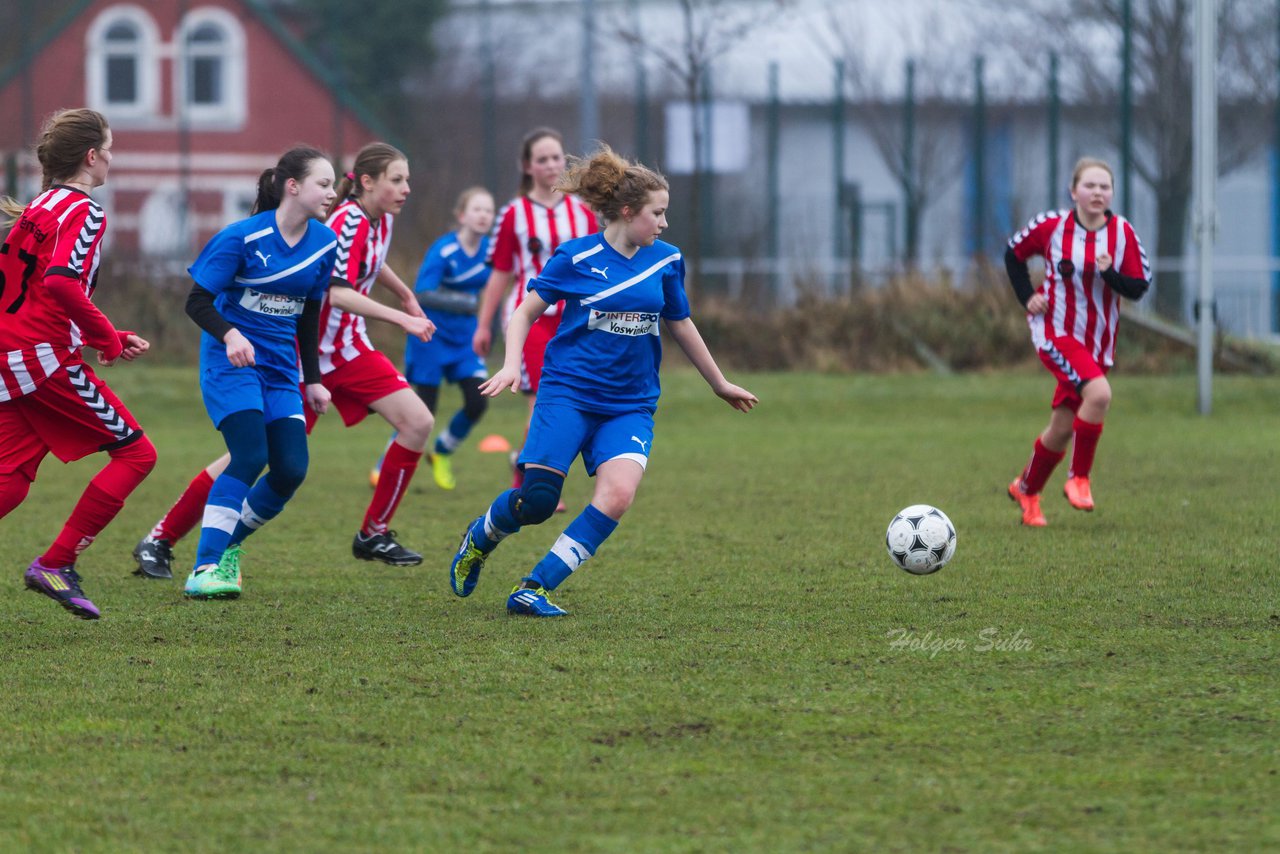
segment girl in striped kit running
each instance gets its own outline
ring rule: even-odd
[[[1074,448],[1064,492],[1072,507],[1090,512],[1094,507],[1090,479],[1095,453],[1113,393],[1105,375],[1113,364],[1121,298],[1139,300],[1148,289],[1151,276],[1145,253],[1131,223],[1110,210],[1113,193],[1113,172],[1104,161],[1084,157],[1075,166],[1070,190],[1074,209],[1040,214],[1010,240],[1004,259],[1013,290],[1024,307],[1038,356],[1057,381],[1048,425],[1037,438],[1025,469],[1008,487],[1008,495],[1021,506],[1021,524],[1038,527],[1048,524],[1038,501],[1047,480],[1070,446]],[[1045,279],[1037,289],[1031,283],[1027,262],[1035,255],[1045,259]]]

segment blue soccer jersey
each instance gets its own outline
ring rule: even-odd
[[[320,221],[310,220],[304,236],[295,246],[289,246],[279,234],[273,209],[227,226],[208,242],[188,271],[196,283],[216,296],[215,306],[221,315],[254,345],[256,366],[267,385],[296,387],[299,377],[296,340],[298,319],[308,299],[322,300],[331,277],[336,257],[337,236]],[[225,345],[206,332],[201,336],[201,366],[226,366]]]
[[[563,403],[588,412],[613,413],[639,410],[654,411],[660,391],[659,374],[661,351],[659,320],[682,320],[690,314],[684,287],[684,264],[679,249],[659,240],[627,259],[611,247],[601,234],[594,234],[562,243],[539,276],[530,283],[530,288],[550,304],[566,301],[560,327],[548,346],[538,396],[539,402]]]
[[[421,294],[432,291],[450,292],[470,297],[469,304],[473,307],[478,306],[478,296],[487,283],[490,269],[485,263],[490,240],[488,235],[482,236],[475,254],[468,255],[459,242],[456,233],[451,232],[436,240],[429,249],[420,267],[414,287],[416,293]],[[457,313],[429,307],[425,312],[438,329],[433,338],[448,344],[469,345],[476,326],[475,310],[468,313]],[[419,339],[409,338],[411,343],[424,344]]]

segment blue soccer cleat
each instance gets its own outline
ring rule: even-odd
[[[551,602],[548,597],[548,592],[545,588],[539,587],[535,589],[524,588],[518,585],[513,590],[508,599],[507,606],[509,614],[539,617],[552,617],[569,616],[568,612]]]
[[[468,526],[464,533],[460,545],[451,565],[450,581],[453,592],[460,597],[469,596],[475,589],[481,571],[489,553],[481,549],[475,542],[475,530],[484,524],[484,517],[479,517]]]

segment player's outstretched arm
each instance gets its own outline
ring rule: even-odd
[[[492,343],[492,327],[495,314],[511,285],[514,277],[511,271],[492,270],[482,294],[480,305],[477,315],[477,328],[473,336],[473,350],[482,357],[488,356]]]
[[[668,328],[678,345],[711,387],[714,393],[735,409],[745,412],[750,410],[759,402],[757,397],[745,389],[730,382],[723,375],[691,318],[685,318],[677,321],[667,321]]]
[[[505,389],[509,389],[514,393],[519,391],[521,372],[521,354],[530,329],[533,323],[550,305],[535,292],[530,292],[511,316],[506,333],[506,348],[503,367],[480,386],[479,391],[486,396],[495,397]]]
[[[329,298],[332,305],[340,310],[360,315],[366,318],[379,320],[399,326],[406,332],[424,341],[429,341],[435,331],[435,326],[422,312],[420,306],[416,316],[385,305],[355,290],[343,280],[334,278],[329,289]],[[418,303],[410,291],[410,298],[416,308]]]
[[[384,264],[377,276],[376,281],[393,293],[402,305],[404,312],[414,317],[425,317],[425,313],[418,301],[415,292],[394,271],[389,265]]]

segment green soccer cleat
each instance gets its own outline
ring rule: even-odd
[[[226,550],[218,564],[207,564],[196,568],[189,577],[184,587],[184,595],[189,598],[204,599],[237,599],[241,593],[241,575],[239,562],[244,550],[238,545],[233,545]]]
[[[443,490],[454,490],[456,486],[456,480],[452,471],[451,455],[436,452],[430,455],[431,466],[434,480],[437,486]]]

